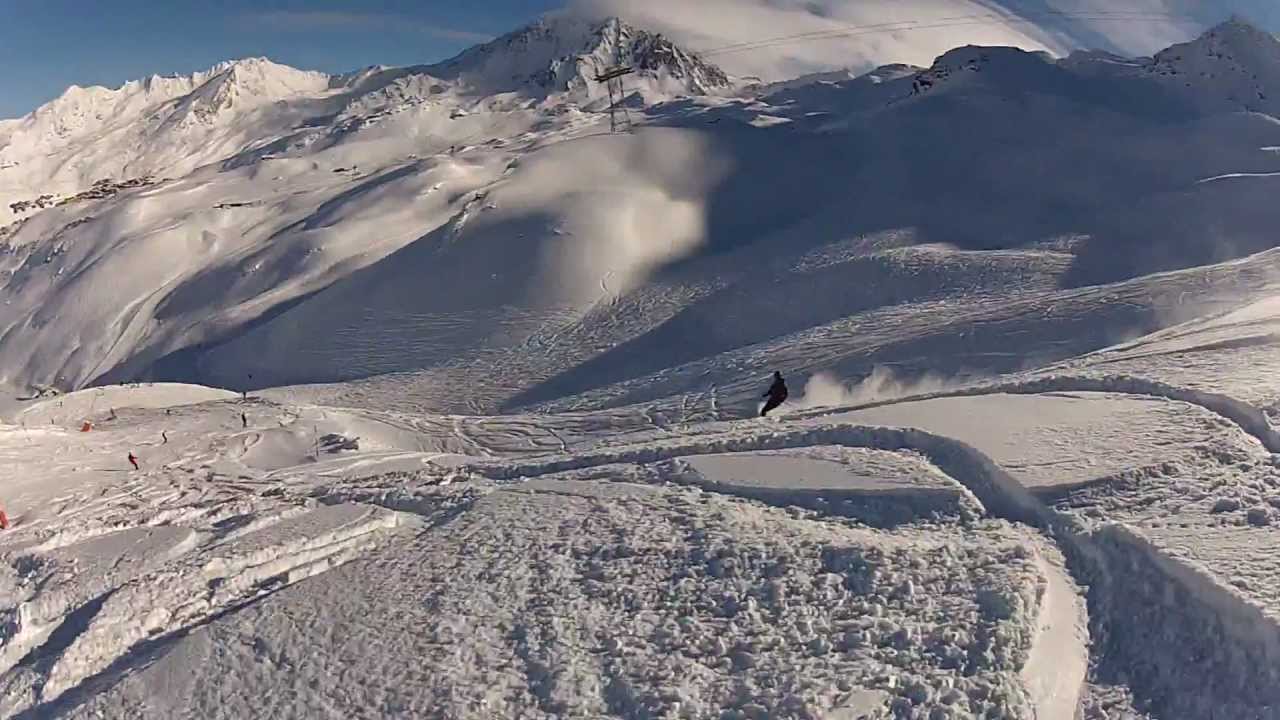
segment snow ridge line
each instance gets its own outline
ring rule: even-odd
[[[1094,670],[1122,680],[1155,708],[1189,720],[1218,720],[1224,707],[1235,710],[1231,717],[1256,719],[1280,717],[1280,626],[1249,603],[1189,567],[1167,557],[1131,529],[1115,524],[1091,532],[1071,517],[1045,506],[1010,474],[977,449],[960,441],[911,428],[889,428],[837,423],[786,430],[709,436],[522,462],[481,462],[452,469],[497,482],[519,482],[533,477],[612,464],[651,464],[690,455],[776,450],[821,445],[916,451],[971,492],[993,516],[1037,527],[1056,540],[1076,581],[1087,589]],[[1113,383],[1046,380],[1018,386],[1028,392],[1043,392],[1045,388],[1119,387]],[[1242,403],[1235,401],[1220,406],[1233,413]],[[420,471],[419,479],[440,479],[430,471]],[[1197,636],[1213,635],[1210,643],[1196,642]],[[1160,389],[1158,383],[1127,386]],[[1204,399],[1205,394],[1189,391],[1186,396]]]
[[[1261,410],[1245,402],[1226,395],[1185,388],[1134,376],[1122,375],[1110,375],[1098,377],[1062,375],[1054,375],[1034,379],[1020,380],[948,390],[844,407],[816,409],[795,414],[792,418],[820,417],[827,415],[928,400],[982,396],[996,394],[1030,395],[1051,392],[1101,392],[1159,397],[1199,406],[1236,424],[1246,433],[1259,441],[1269,452],[1280,453],[1280,433],[1275,430]]]

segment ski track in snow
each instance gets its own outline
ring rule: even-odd
[[[672,482],[782,508],[798,506],[829,523],[845,515],[840,506],[873,491],[904,509],[879,513],[912,524],[911,517],[975,518],[984,514],[1041,529],[1057,542],[1076,581],[1088,586],[1088,622],[1097,677],[1124,682],[1155,707],[1189,707],[1190,717],[1208,717],[1209,708],[1236,707],[1242,713],[1269,703],[1280,633],[1274,617],[1254,608],[1248,594],[1231,591],[1194,570],[1192,552],[1177,560],[1168,552],[1169,534],[1151,541],[1120,526],[1092,523],[1075,511],[1082,498],[1068,498],[1053,511],[983,452],[957,440],[917,430],[832,422],[878,406],[801,411],[776,424],[766,421],[693,425],[677,436],[626,410],[551,422],[502,418],[435,421],[363,412],[290,410],[271,403],[218,401],[169,409],[244,442],[190,435],[158,446],[175,455],[161,467],[97,497],[91,484],[57,500],[71,515],[48,517],[35,507],[15,514],[18,533],[6,554],[26,587],[7,613],[3,699],[7,714],[25,716],[92,706],[95,689],[118,681],[135,662],[204,626],[310,576],[359,559],[387,542],[397,526],[448,529],[493,494],[546,477],[564,482]],[[1229,397],[1137,378],[1049,376],[892,401],[878,407],[1014,393],[1053,401],[1056,393],[1089,392],[1166,398],[1204,408],[1256,436],[1249,441],[1272,442],[1262,412]],[[1070,616],[1086,617],[1049,564],[1038,559],[1039,600],[1024,621],[1057,649],[1065,637],[1079,640],[1078,681],[1064,685],[1061,664],[1052,672],[1034,642],[1015,687],[1047,717],[1068,717],[1083,701],[1085,636],[1064,630]],[[376,426],[400,443],[414,437],[414,451],[380,452],[322,461],[315,471],[275,470],[269,454],[310,453],[321,422]],[[120,453],[114,434],[173,417],[159,407],[131,409],[125,402],[88,435],[44,425],[7,430],[8,443],[108,442],[101,452]],[[1166,624],[1173,613],[1222,635],[1232,656],[1187,654],[1197,646],[1170,641]],[[908,485],[872,486],[838,468],[875,468],[875,455],[882,451],[889,468],[914,455],[926,464],[903,473]],[[56,581],[61,555],[82,563],[101,555],[111,568],[97,586]],[[1128,670],[1142,644],[1160,643],[1160,658],[1146,675]],[[883,687],[887,699],[938,698],[946,688]],[[929,501],[928,467],[937,467],[940,486],[957,480],[964,491]],[[1215,678],[1215,687],[1179,687],[1171,680],[1191,671]],[[1166,609],[1154,615],[1127,617],[1135,596]],[[261,424],[278,427],[236,432],[242,407]],[[99,405],[74,406],[90,390],[62,401],[67,419]],[[616,434],[603,443],[588,440],[604,429],[629,426],[636,435]],[[804,476],[774,490],[768,484],[791,467]],[[1233,683],[1225,684],[1211,663],[1228,663]],[[432,455],[422,439],[451,436],[457,443],[437,442]],[[868,488],[844,497],[838,487],[845,483]],[[780,464],[774,471],[759,463],[771,456]],[[22,417],[41,418],[38,406]],[[628,467],[649,468],[637,476]]]
[[[560,15],[432,68],[374,69],[335,78],[250,59],[114,90],[76,88],[28,119],[0,123],[0,187],[39,199],[0,209],[24,220],[0,229],[0,375],[40,397],[0,398],[0,498],[13,526],[0,534],[0,718],[88,717],[811,718],[1274,720],[1280,711],[1280,341],[1280,250],[1269,250],[1280,43],[1236,20],[1142,62],[1086,53],[1057,62],[1009,48],[957,48],[926,69],[898,67],[860,78],[815,77],[735,98],[727,77],[663,38],[615,22],[597,27]],[[641,130],[605,135],[601,89],[583,70],[622,56],[636,60]],[[757,376],[777,367],[812,382],[774,417],[754,420]],[[110,385],[49,397],[58,388],[155,375],[272,388],[254,396],[184,384]],[[173,175],[102,184],[68,204],[44,205],[132,166]],[[1037,176],[1058,178],[1063,207],[1019,215],[1043,204]],[[1008,198],[999,214],[984,204],[993,187]],[[1086,133],[1060,118],[1087,117]]]
[[[269,634],[269,607],[290,604],[295,583],[342,568],[360,578],[367,564],[395,558],[410,536],[444,537],[502,507],[509,493],[533,493],[540,503],[608,506],[642,486],[662,503],[703,496],[719,499],[720,514],[760,506],[798,523],[863,528],[877,544],[997,519],[1036,529],[1057,548],[1024,536],[1026,601],[1011,612],[1018,629],[1013,665],[990,665],[1007,716],[1067,717],[1105,702],[1102,688],[1121,687],[1157,717],[1253,716],[1278,702],[1280,628],[1270,544],[1243,555],[1239,550],[1271,535],[1249,524],[1267,492],[1280,499],[1280,475],[1270,455],[1278,440],[1264,411],[1233,396],[1110,371],[1142,359],[1158,370],[1170,343],[1206,357],[1238,345],[1211,339],[1219,327],[1256,332],[1256,321],[1230,313],[1033,375],[854,406],[796,410],[776,420],[670,423],[640,406],[562,416],[438,417],[286,405],[195,388],[159,385],[89,390],[31,405],[1,435],[0,449],[16,466],[29,467],[31,455],[51,457],[50,467],[9,489],[6,499],[15,523],[3,552],[13,591],[0,595],[4,644],[0,649],[0,711],[12,716],[74,715],[148,694],[128,678],[166,653],[190,653],[252,611]],[[548,713],[629,713],[643,707],[726,707],[783,715],[871,700],[816,689],[734,696],[711,680],[680,696],[645,696],[634,688],[658,682],[647,664],[623,672],[631,689],[594,706],[545,668],[576,656],[519,641],[514,650],[526,665],[527,695],[492,707],[537,707]],[[887,708],[933,707],[949,696],[946,666],[933,655],[911,656],[910,679],[881,665],[890,657],[852,652],[849,669]],[[775,669],[793,646],[785,642],[745,651],[732,644],[720,650],[727,669],[758,661]],[[1002,412],[999,422],[965,443],[967,426],[947,426],[949,405],[961,413]],[[907,615],[884,626],[927,633],[946,632],[924,616]],[[145,471],[112,477],[128,447],[139,452]],[[960,692],[971,709],[993,707],[966,684]],[[800,629],[796,642],[822,649],[822,634]],[[897,614],[893,585],[876,606]],[[515,560],[491,568],[485,578],[518,571]],[[591,684],[595,671],[560,668]],[[1152,430],[1123,436],[1125,423]],[[96,424],[87,434],[74,427],[83,418]],[[1124,441],[1151,444],[1124,454]],[[1091,452],[1113,464],[1081,462]],[[61,485],[37,480],[66,472]],[[1019,412],[1039,421],[1018,427]],[[690,513],[678,502],[662,512]]]
[[[1197,184],[1211,183],[1229,179],[1243,179],[1280,177],[1280,173],[1229,173],[1199,180]]]
[[[1059,541],[1078,578],[1090,585],[1090,618],[1097,643],[1107,650],[1098,660],[1104,673],[1113,673],[1136,686],[1153,706],[1202,718],[1230,707],[1245,717],[1275,703],[1277,644],[1280,634],[1276,621],[1229,589],[1168,558],[1166,551],[1121,526],[1105,525],[1091,532],[1070,515],[1061,515],[1042,506],[1011,477],[975,449],[949,439],[917,431],[835,425],[808,429],[702,438],[681,446],[678,441],[658,442],[630,450],[611,450],[530,464],[504,465],[476,464],[462,469],[496,480],[523,479],[608,464],[655,463],[686,456],[833,445],[919,451],[954,478],[964,483],[993,514],[1046,529]],[[1048,392],[1066,389],[1152,394],[1199,403],[1211,411],[1242,420],[1266,439],[1256,411],[1223,396],[1194,392],[1132,378],[1048,378],[1028,383],[998,386],[1000,391]],[[1180,631],[1170,634],[1163,614],[1129,618],[1132,603],[1155,603],[1168,613],[1188,619],[1176,622]],[[1188,692],[1184,678],[1199,671],[1215,678],[1214,691],[1206,695],[1202,686]],[[1229,655],[1205,651],[1205,641],[1196,639],[1205,627],[1212,628],[1213,645],[1224,642],[1232,648]],[[1158,641],[1161,659],[1145,676],[1130,669],[1148,667],[1150,644]],[[1218,674],[1224,662],[1231,669],[1220,678]],[[981,395],[992,390],[974,390],[970,394]],[[720,484],[719,491],[733,491]]]

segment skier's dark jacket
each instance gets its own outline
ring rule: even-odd
[[[774,380],[768,391],[761,397],[766,397],[778,403],[785,401],[788,396],[788,391],[785,382],[780,373],[775,373]]]

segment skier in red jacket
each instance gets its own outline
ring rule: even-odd
[[[133,466],[135,470],[140,470],[138,459],[131,451],[128,455],[128,460]]]

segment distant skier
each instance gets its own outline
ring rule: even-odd
[[[760,416],[765,417],[770,411],[775,409],[788,399],[788,391],[784,380],[780,372],[775,371],[773,378],[773,382],[769,389],[762,397],[769,398],[761,411]]]
[[[247,428],[247,416],[243,411],[241,415],[242,422],[242,426],[243,428]]]
[[[128,461],[131,463],[135,470],[140,470],[138,459],[132,452],[129,452],[128,457]]]
[[[162,437],[163,441],[162,444],[168,444],[167,431],[162,431]]]

